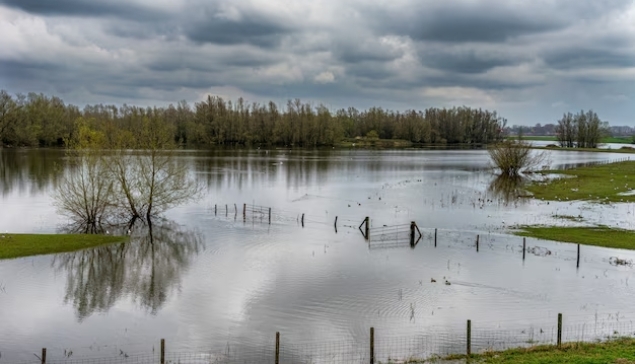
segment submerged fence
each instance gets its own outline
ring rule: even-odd
[[[424,329],[420,334],[405,336],[396,336],[371,327],[365,336],[354,340],[343,341],[296,343],[279,332],[272,333],[269,339],[260,344],[227,343],[221,346],[186,350],[170,350],[170,343],[163,339],[148,348],[146,352],[131,353],[114,347],[113,355],[100,357],[76,355],[69,349],[42,349],[33,354],[33,359],[25,361],[7,361],[0,357],[0,363],[31,364],[109,364],[114,363],[199,364],[269,363],[273,364],[318,363],[411,363],[432,358],[441,358],[451,355],[462,355],[466,357],[479,353],[539,345],[551,345],[558,346],[570,342],[599,342],[622,337],[635,337],[635,324],[631,321],[621,322],[567,323],[561,313],[551,323],[535,324],[509,329],[495,329],[481,328],[478,321],[466,320],[463,330],[450,331],[433,327]]]

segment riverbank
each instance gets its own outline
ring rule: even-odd
[[[513,231],[515,235],[562,242],[576,243],[578,244],[621,249],[635,250],[635,231],[599,226],[601,227],[572,227],[550,226],[531,226],[525,225],[516,227],[519,230]]]
[[[606,137],[600,139],[600,143],[628,144],[635,144],[633,141],[633,137],[627,136],[621,137]],[[557,144],[557,136],[522,136],[520,140],[531,141],[552,141]],[[517,140],[519,136],[509,136],[508,139]]]
[[[469,359],[464,355],[453,356],[442,359],[423,361],[410,361],[410,363],[459,363],[500,364],[506,363],[527,364],[559,364],[563,363],[582,364],[635,364],[635,338],[621,338],[600,343],[566,343],[559,348],[554,345],[546,345],[490,352],[472,355]]]
[[[38,255],[69,252],[109,244],[128,241],[127,237],[118,236],[102,235],[72,234],[12,234],[4,233],[0,235],[0,260]]]

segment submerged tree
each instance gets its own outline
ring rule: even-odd
[[[500,169],[501,173],[510,176],[517,176],[524,170],[529,170],[535,168],[545,160],[546,156],[544,152],[536,152],[528,142],[507,140],[496,144],[488,149],[488,151],[494,166]]]
[[[71,162],[70,167],[57,187],[57,192],[54,197],[56,205],[61,213],[69,217],[75,226],[84,227],[75,231],[85,233],[100,233],[104,231],[104,224],[110,209],[114,207],[113,194],[114,182],[104,162],[95,151],[91,150],[92,145],[100,142],[102,136],[88,128],[86,121],[80,118],[77,122],[77,133],[69,138],[65,143],[71,147],[67,151],[67,156]]]
[[[67,141],[69,157],[74,161],[75,168],[71,169],[63,182],[58,188],[55,199],[60,210],[71,217],[77,223],[91,225],[90,232],[99,232],[104,221],[103,216],[108,216],[111,222],[132,224],[139,219],[149,222],[151,218],[160,214],[170,208],[196,198],[202,191],[195,179],[189,175],[188,165],[181,159],[177,158],[176,146],[171,137],[171,130],[150,115],[140,127],[133,139],[126,133],[107,136],[92,127],[93,120],[78,119],[75,131]],[[130,150],[123,148],[135,148]]]

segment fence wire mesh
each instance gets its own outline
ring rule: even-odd
[[[100,354],[69,356],[66,351],[63,356],[59,350],[49,351],[46,361],[42,361],[40,354],[28,354],[33,358],[17,361],[0,358],[0,363],[25,364],[131,364],[154,363],[185,364],[230,364],[269,363],[273,364],[370,363],[372,358],[375,363],[402,363],[467,353],[468,342],[467,328],[450,330],[446,328],[432,327],[416,335],[400,336],[374,329],[374,339],[371,344],[370,335],[347,340],[297,343],[291,338],[281,336],[276,356],[276,343],[273,334],[270,340],[262,341],[258,344],[228,344],[211,348],[188,349],[166,350],[162,361],[159,345],[150,345],[147,352],[126,353],[120,350],[118,354],[98,356]],[[499,329],[479,328],[477,323],[471,326],[470,337],[471,353],[479,353],[540,345],[557,345],[558,327],[555,321],[550,323],[534,323],[522,325],[512,329]],[[625,337],[635,337],[635,323],[630,321],[571,322],[562,326],[562,343],[577,342],[596,342]]]

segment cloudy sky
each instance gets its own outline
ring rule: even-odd
[[[448,1],[426,0],[117,0],[0,0],[0,88],[13,93],[40,92],[57,95],[73,104],[99,103],[165,105],[182,100],[197,102],[210,94],[261,102],[271,100],[281,103],[292,97],[334,108],[379,106],[400,110],[438,106],[466,105],[497,110],[513,124],[553,123],[564,112],[592,108],[613,125],[635,125],[635,4],[633,0],[456,0]]]

